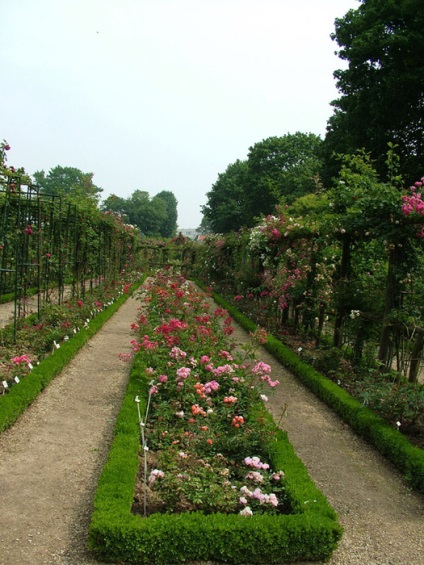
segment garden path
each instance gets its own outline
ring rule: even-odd
[[[64,563],[75,565],[94,562],[86,555],[87,534],[92,507],[92,502],[98,479],[111,442],[114,424],[128,380],[129,365],[119,360],[119,353],[130,352],[130,324],[136,319],[136,310],[139,304],[135,298],[129,298],[104,326],[80,351],[74,359],[37,399],[14,425],[0,436],[0,565],[34,565]]]
[[[0,565],[99,565],[86,549],[87,533],[97,481],[111,441],[115,419],[128,378],[129,366],[118,359],[118,353],[130,351],[130,325],[136,317],[137,301],[131,297],[80,352],[66,369],[53,381],[13,427],[0,436]],[[261,360],[271,365],[273,378],[279,379],[281,384],[270,397],[269,407],[276,420],[287,431],[297,453],[307,467],[311,476],[336,510],[345,531],[340,547],[331,558],[330,565],[422,565],[424,561],[424,498],[410,492],[397,472],[372,449],[359,439],[328,409],[308,391],[261,347],[259,354]],[[233,338],[240,343],[247,339],[246,333],[236,326]]]
[[[311,477],[327,498],[338,514],[340,522],[344,528],[344,534],[339,546],[329,561],[329,565],[424,565],[424,496],[411,492],[396,469],[365,442],[356,436],[347,425],[272,357],[262,346],[258,353],[261,360],[272,366],[272,379],[278,379],[280,383],[269,396],[268,408],[279,426],[286,431],[297,454],[306,466]],[[234,338],[240,342],[248,336],[241,328],[236,328]]]
[[[14,310],[14,302],[8,302],[6,303],[0,304],[0,328],[1,328],[13,322]],[[29,313],[35,310],[37,306],[37,296],[34,296],[25,300],[25,306],[28,312]]]

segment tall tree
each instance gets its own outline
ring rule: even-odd
[[[164,201],[166,208],[166,216],[159,230],[162,237],[169,238],[176,236],[177,224],[177,220],[178,216],[177,207],[178,202],[174,194],[170,191],[166,191],[164,190],[155,195],[152,200],[153,204],[159,200]]]
[[[422,77],[424,73],[424,5],[422,0],[362,0],[357,10],[349,10],[345,16],[335,21],[335,31],[332,36],[339,46],[338,56],[349,64],[346,69],[337,70],[334,74],[341,97],[331,103],[336,110],[328,122],[327,133],[323,146],[327,175],[335,175],[337,168],[332,157],[333,153],[353,153],[358,149],[365,148],[376,161],[376,166],[380,176],[386,177],[385,158],[389,141],[398,144],[401,161],[401,172],[407,183],[411,183],[422,176],[424,169],[424,91]]]
[[[156,202],[152,202],[147,191],[135,190],[127,202],[127,211],[130,223],[139,227],[142,233],[147,236],[161,236],[160,230],[166,218],[167,213],[166,208],[166,204],[162,199],[158,199]]]
[[[249,148],[248,159],[244,161],[238,161],[228,166],[225,172],[219,175],[211,191],[207,193],[208,201],[202,211],[209,225],[215,233],[225,233],[238,230],[242,227],[252,227],[260,216],[274,214],[275,206],[283,201],[289,203],[304,195],[315,191],[314,177],[320,172],[320,160],[318,156],[322,140],[315,134],[297,132],[280,137],[270,137]]]
[[[245,205],[245,189],[247,178],[248,166],[246,161],[237,160],[235,163],[229,165],[224,173],[219,174],[217,180],[213,185],[211,190],[207,194],[208,202],[202,208],[203,215],[206,220],[201,224],[215,233],[227,233],[231,231],[236,231],[246,224]]]
[[[35,183],[39,185],[42,192],[59,196],[65,196],[78,199],[85,198],[97,201],[103,189],[97,186],[93,182],[94,173],[86,173],[74,167],[68,167],[56,166],[46,174],[44,170],[36,171],[33,175]]]
[[[320,137],[311,133],[296,132],[295,134],[287,134],[281,137],[270,137],[249,148],[248,161],[248,180],[245,193],[247,213],[249,217],[249,226],[254,224],[254,218],[262,214],[266,215],[274,213],[275,205],[283,200],[288,203],[293,202],[296,198],[314,191],[315,187],[314,177],[320,172],[320,160],[318,155],[322,141]]]
[[[118,213],[125,221],[137,226],[145,236],[173,237],[176,233],[177,221],[177,201],[173,193],[169,191],[163,191],[159,193],[151,199],[148,192],[140,190],[135,190],[129,198],[125,198],[119,197],[114,194],[105,199],[101,206],[102,211],[110,211]]]

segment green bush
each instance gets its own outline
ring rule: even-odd
[[[422,428],[424,424],[424,386],[418,383],[412,383],[408,381],[388,379],[388,376],[376,371],[372,373],[372,378],[357,382],[357,396],[364,404],[374,411],[382,415],[386,421],[390,422],[394,426],[399,426],[403,430],[414,430],[415,427]]]

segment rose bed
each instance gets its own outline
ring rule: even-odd
[[[327,560],[341,539],[342,531],[335,512],[311,480],[304,465],[295,454],[286,434],[273,421],[254,386],[243,386],[245,366],[234,362],[220,341],[204,330],[213,325],[212,316],[197,313],[195,317],[200,326],[190,328],[190,309],[207,310],[203,298],[192,301],[186,286],[158,280],[149,300],[150,326],[145,318],[139,339],[134,341],[136,353],[126,394],[116,424],[115,437],[98,485],[90,528],[90,547],[99,559],[123,563],[175,564],[208,561],[232,563],[279,563],[310,560]],[[220,355],[195,357],[194,348],[213,344]],[[165,312],[187,322],[176,324],[170,339],[169,323],[164,322]],[[257,363],[255,377],[272,383],[263,364]],[[218,356],[227,355],[228,363],[218,366]],[[175,296],[184,302],[183,308]]]

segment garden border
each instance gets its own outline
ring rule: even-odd
[[[132,285],[127,293],[123,293],[109,306],[93,318],[87,327],[82,328],[78,333],[73,336],[51,355],[42,361],[24,378],[5,395],[0,397],[0,433],[12,425],[36,398],[75,356],[78,352],[102,327],[143,282],[147,276],[145,274],[140,280]]]
[[[268,335],[264,347],[320,399],[350,426],[352,430],[373,446],[385,457],[398,468],[411,488],[424,494],[424,450],[415,446],[398,430],[393,428],[371,410],[354,398],[341,387],[301,360],[298,355],[274,337]],[[215,301],[227,310],[237,323],[248,331],[254,331],[258,328],[255,323],[245,316],[218,294],[212,292],[212,296]],[[204,283],[196,281],[200,288],[206,289]]]
[[[114,439],[96,491],[93,513],[90,526],[89,545],[98,558],[109,561],[152,564],[179,563],[211,560],[232,563],[244,563],[248,559],[250,563],[280,563],[304,560],[327,560],[336,547],[342,535],[342,528],[337,520],[337,515],[325,497],[309,477],[306,467],[294,452],[285,432],[279,429],[262,404],[251,408],[262,418],[266,418],[275,428],[274,440],[270,445],[272,467],[284,470],[286,492],[294,513],[287,515],[256,515],[246,518],[238,514],[227,514],[218,513],[207,515],[201,512],[190,512],[178,514],[153,514],[148,517],[132,514],[131,509],[133,503],[141,443],[136,396],[140,402],[140,412],[145,413],[150,379],[146,373],[147,363],[143,358],[143,352],[138,352],[134,360],[126,393],[116,422]]]

